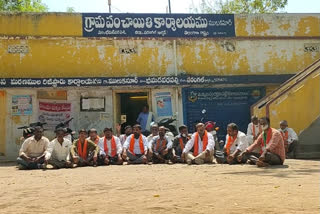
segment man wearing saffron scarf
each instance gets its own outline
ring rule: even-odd
[[[133,134],[127,137],[127,139],[123,146],[123,159],[128,159],[128,164],[146,164],[147,162],[147,157],[148,147],[147,149],[148,144],[147,140],[145,136],[141,134],[141,129],[142,129],[140,125],[136,125],[134,126],[133,127]]]
[[[99,143],[98,145],[100,149],[98,161],[101,165],[105,164],[108,165],[112,164],[113,165],[122,165],[123,163],[122,156],[121,158],[122,148],[121,143],[119,138],[113,135],[112,128],[105,128],[104,131],[105,137],[101,138],[100,137]]]
[[[149,160],[152,159],[152,162],[156,164],[159,163],[168,163],[171,158],[172,161],[172,141],[164,134],[166,134],[166,130],[164,126],[160,126],[159,129],[159,135],[154,137],[148,147],[149,151],[148,156],[149,154]]]
[[[179,135],[175,137],[173,144],[173,151],[172,149],[173,155],[173,162],[181,163],[185,163],[184,162],[181,157],[186,144],[191,138],[188,133],[188,129],[187,126],[183,125],[179,127],[179,131],[180,133]]]
[[[226,163],[231,164],[244,163],[246,162],[246,158],[245,156],[240,160],[237,159],[237,156],[247,148],[248,146],[247,138],[245,134],[239,130],[238,126],[234,123],[230,123],[229,125],[228,123],[227,130],[226,143],[224,147],[224,155],[220,156],[221,157],[216,157],[217,162],[222,164]]]
[[[270,122],[269,118],[265,117],[260,119],[259,121],[263,131],[259,136],[254,143],[238,156],[238,160],[242,158],[242,156],[250,154],[256,147],[260,148],[260,152],[261,154],[259,158],[252,156],[250,156],[249,160],[254,163],[259,167],[265,167],[271,165],[282,165],[285,160],[285,153],[284,142],[280,132],[275,129],[270,127]]]
[[[213,155],[215,143],[212,134],[208,133],[205,129],[205,125],[202,123],[198,123],[196,126],[197,132],[194,133],[191,138],[185,146],[183,150],[182,156],[182,160],[186,159],[187,164],[190,165],[194,163],[196,164],[211,163],[213,162]],[[193,148],[193,152],[189,151]]]
[[[91,129],[90,129],[88,133],[89,134],[89,138],[88,136],[87,140],[91,140],[93,142],[97,145],[98,145],[100,137],[99,139],[99,137],[97,133],[97,130],[93,128]]]
[[[292,128],[288,128],[288,122],[285,120],[284,120],[280,122],[280,128],[279,130],[283,138],[285,147],[286,155],[287,157],[291,156],[289,157],[295,158],[296,154],[296,149],[298,142],[298,137],[294,130]],[[291,154],[292,152],[292,156]]]
[[[71,148],[71,154],[73,159],[74,165],[75,163],[74,167],[81,166],[97,166],[97,158],[99,151],[99,147],[95,143],[90,140],[86,140],[87,134],[87,133],[85,129],[81,129],[79,132],[79,139],[75,140]]]

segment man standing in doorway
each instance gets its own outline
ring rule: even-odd
[[[154,121],[154,117],[152,112],[149,112],[149,107],[148,105],[144,105],[142,111],[139,115],[136,121],[139,123],[142,129],[142,133],[146,136],[148,136],[150,132],[150,123]]]

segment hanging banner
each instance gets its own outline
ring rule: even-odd
[[[39,102],[39,116],[38,118],[40,122],[45,123],[44,128],[50,130],[54,130],[56,126],[60,123],[62,123],[70,119],[71,117],[71,103],[57,103],[43,102]]]
[[[159,92],[158,94],[157,92],[155,96],[156,100],[157,116],[160,117],[171,117],[172,115],[172,107],[171,96],[170,92]]]
[[[202,38],[213,37],[235,37],[235,33],[234,14],[131,14],[129,13],[121,14],[82,13],[83,37],[183,37],[198,37]]]
[[[32,96],[30,95],[16,95],[12,96],[12,115],[17,116],[25,116],[32,115]]]

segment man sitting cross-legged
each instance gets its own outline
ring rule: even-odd
[[[171,161],[172,159],[172,141],[164,134],[166,134],[166,130],[164,126],[160,126],[159,129],[159,135],[154,137],[149,145],[149,151],[148,156],[149,154],[149,159],[152,159],[152,162],[155,163],[168,163],[170,159]]]
[[[107,165],[113,164],[111,165],[122,165],[123,161],[121,156],[122,152],[122,148],[121,143],[119,138],[113,135],[113,133],[112,128],[105,128],[104,131],[105,136],[99,140],[99,144],[100,152],[98,160],[100,166],[104,164]]]
[[[81,166],[97,166],[97,158],[99,151],[99,147],[95,143],[90,140],[86,140],[87,134],[87,133],[85,129],[81,129],[79,132],[79,139],[75,140],[72,145],[71,152],[74,164],[75,164],[74,167]]]
[[[68,139],[64,138],[66,131],[67,130],[61,127],[55,130],[56,136],[56,138],[50,142],[45,156],[45,168],[55,168],[55,169],[72,167],[71,158],[70,154],[72,143]]]
[[[213,161],[213,157],[214,147],[215,143],[212,135],[205,130],[205,125],[202,123],[198,123],[196,126],[197,132],[194,133],[191,138],[186,145],[183,151],[182,156],[182,160],[186,159],[187,164],[189,164],[196,163],[194,164],[212,163]],[[193,152],[189,152],[193,150]]]
[[[21,169],[36,169],[43,168],[44,165],[43,165],[45,158],[44,159],[49,142],[48,138],[44,137],[43,134],[43,128],[41,127],[35,127],[34,130],[34,136],[32,136],[26,139],[22,145],[22,146],[19,153],[19,157],[17,158],[18,168]]]
[[[247,137],[246,136],[243,132],[239,131],[238,126],[234,123],[230,123],[227,127],[226,143],[224,147],[224,151],[222,156],[216,156],[216,158],[217,162],[222,164],[227,163],[229,164],[246,163],[246,156],[242,156],[244,157],[239,161],[238,162],[237,156],[248,147]]]
[[[148,150],[147,146],[148,144],[147,140],[145,136],[141,134],[141,129],[142,129],[140,125],[136,125],[134,126],[133,127],[133,134],[127,137],[126,141],[123,146],[123,159],[128,159],[128,164],[146,164],[147,162],[147,154]]]
[[[259,121],[262,127],[263,132],[259,136],[256,141],[243,152],[238,156],[238,160],[242,159],[242,156],[246,155],[247,156],[256,148],[260,148],[260,157],[258,158],[252,155],[249,157],[249,161],[255,164],[259,167],[263,167],[271,165],[282,165],[285,160],[285,153],[284,142],[280,132],[277,130],[270,127],[270,122],[269,118],[263,117]]]

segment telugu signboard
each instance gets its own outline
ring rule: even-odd
[[[213,37],[235,37],[235,33],[234,14],[132,14],[128,13],[124,14],[111,14],[89,13],[83,13],[82,16],[83,36],[86,37],[198,37],[202,38]]]
[[[40,101],[39,104],[39,118],[38,118],[40,122],[45,123],[44,128],[50,130],[54,130],[57,125],[66,121],[70,119],[71,117],[71,103],[58,103],[44,102]]]
[[[105,87],[116,86],[160,86],[164,85],[169,86],[177,86],[200,85],[207,84],[211,85],[222,84],[229,84],[272,83],[283,83],[294,75],[290,74],[283,74],[281,75],[243,75],[221,76],[169,76],[137,77],[109,77],[75,78],[4,78],[0,79],[0,88],[14,88],[35,87],[33,88],[42,87],[96,87],[101,86]]]

